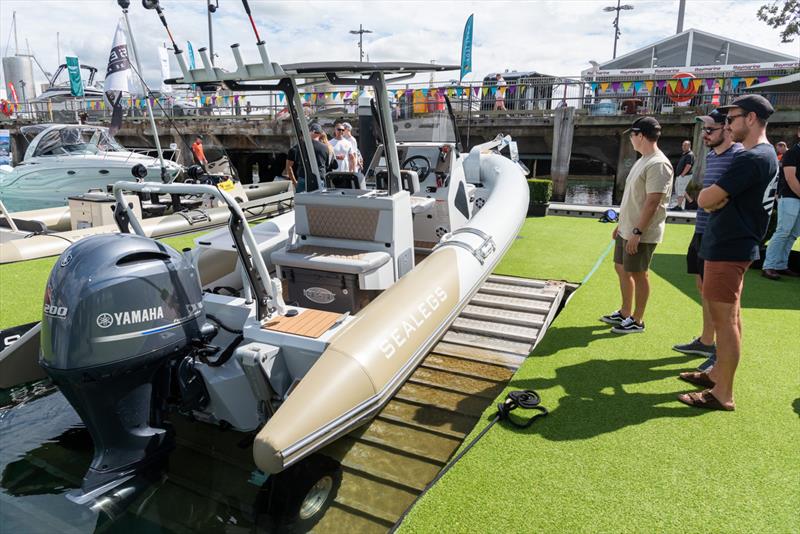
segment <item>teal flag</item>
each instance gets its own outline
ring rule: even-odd
[[[473,20],[474,14],[471,14],[467,21],[464,29],[462,42],[461,65],[460,80],[462,80],[465,75],[472,72],[472,52],[473,30]]]
[[[84,91],[81,76],[79,60],[77,57],[66,57],[66,62],[70,83],[71,95],[77,97],[84,97]]]

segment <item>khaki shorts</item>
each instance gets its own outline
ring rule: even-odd
[[[638,252],[633,255],[629,255],[625,250],[626,240],[617,235],[615,242],[614,257],[614,263],[623,265],[623,269],[627,272],[644,272],[648,271],[654,251],[657,245],[656,243],[639,243]]]
[[[738,303],[741,297],[744,275],[752,262],[748,261],[710,261],[706,260],[704,266],[704,275],[702,289],[703,297],[708,301],[722,302],[732,304]]]
[[[692,176],[693,175],[689,174],[684,176],[678,176],[675,178],[674,195],[677,196],[681,196],[685,195],[687,186],[692,181]]]

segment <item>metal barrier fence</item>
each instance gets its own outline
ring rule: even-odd
[[[552,115],[558,107],[574,107],[589,115],[620,115],[680,113],[682,109],[704,108],[727,104],[743,93],[745,83],[739,83],[734,89],[730,80],[723,79],[713,90],[704,83],[693,90],[676,92],[664,84],[661,88],[653,80],[647,90],[637,89],[637,85],[645,82],[617,82],[615,90],[602,90],[596,82],[586,82],[568,78],[532,77],[518,79],[502,87],[492,82],[463,84],[404,84],[390,85],[389,98],[395,118],[404,118],[446,110],[445,95],[449,99],[455,113],[462,116],[501,115],[509,117],[531,117]],[[151,100],[155,117],[238,119],[250,117],[280,120],[289,118],[289,112],[282,95],[273,92],[223,95],[200,95],[184,97],[163,97]],[[111,110],[106,102],[74,99],[58,103],[28,103],[12,104],[10,118],[34,122],[76,122],[80,120],[99,122],[110,120]],[[300,94],[306,116],[345,116],[357,113],[359,91],[353,89],[335,91],[310,91]],[[760,92],[777,107],[800,109],[800,92]],[[143,98],[126,99],[125,117],[131,119],[147,117]]]

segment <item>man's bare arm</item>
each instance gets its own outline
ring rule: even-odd
[[[800,181],[797,176],[797,166],[791,166],[789,167],[784,167],[784,176],[789,187],[796,195],[800,196]]]
[[[701,191],[698,197],[698,206],[708,211],[714,211],[726,203],[729,196],[727,192],[716,184],[715,184],[701,190]]]
[[[644,205],[640,214],[640,217],[637,226],[641,231],[648,227],[652,219],[652,218],[660,204],[664,193],[657,192],[655,193],[648,193],[646,197]]]

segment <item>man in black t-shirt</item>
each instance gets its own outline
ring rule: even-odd
[[[790,149],[784,153],[780,163],[780,168],[778,188],[778,214],[776,230],[769,242],[763,267],[762,275],[766,278],[773,280],[779,280],[782,275],[800,277],[800,273],[790,270],[788,265],[788,261],[791,250],[800,233],[800,176],[797,171],[800,160],[800,141]],[[800,140],[800,126],[796,133]]]
[[[731,105],[718,108],[727,112],[726,125],[734,141],[742,143],[745,149],[737,153],[728,169],[715,184],[703,189],[698,196],[699,207],[711,212],[701,246],[700,255],[705,261],[702,293],[708,304],[717,337],[717,362],[709,372],[687,372],[680,375],[680,379],[708,388],[703,391],[679,395],[678,399],[688,405],[701,408],[732,411],[735,407],[733,388],[735,372],[740,358],[741,336],[740,300],[744,276],[752,261],[759,258],[759,246],[766,232],[774,199],[774,191],[778,173],[777,155],[766,137],[767,120],[775,110],[763,96],[753,94],[739,97]]]
[[[319,189],[323,185],[312,181],[306,181],[299,145],[295,144],[288,150],[284,174],[295,185],[295,192],[313,191]],[[316,123],[310,123],[309,128],[314,152],[313,156],[319,169],[319,179],[324,182],[325,173],[329,170],[329,152],[327,147],[319,140],[323,130],[320,124]]]
[[[677,198],[674,207],[668,208],[677,211],[681,211],[685,208],[684,204],[686,196],[686,188],[692,178],[695,160],[695,156],[691,149],[691,141],[685,139],[682,143],[682,154],[677,164],[674,168],[675,175],[673,183],[674,185],[674,194]]]

